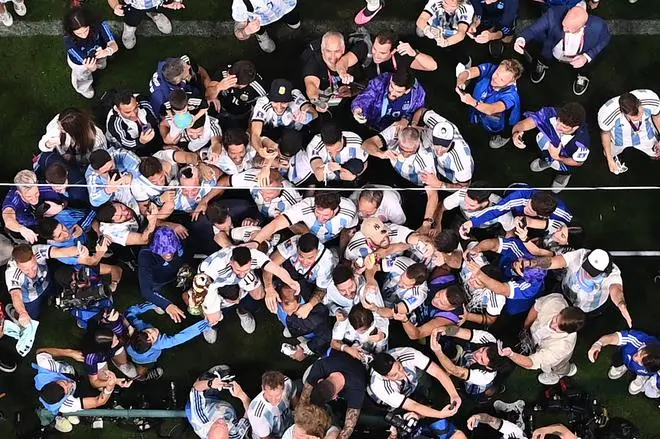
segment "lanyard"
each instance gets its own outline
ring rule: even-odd
[[[630,126],[633,132],[637,133],[641,128],[644,122],[644,120],[640,121],[640,123],[638,127],[634,126],[636,125],[626,117],[625,118],[626,120]]]

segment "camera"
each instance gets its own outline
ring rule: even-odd
[[[55,301],[57,307],[63,310],[69,310],[77,308],[86,308],[91,306],[96,302],[109,297],[106,292],[100,276],[89,267],[83,267],[79,269],[75,269],[72,267],[66,267],[57,271],[55,275],[56,280],[62,287],[62,291]]]
[[[402,413],[388,412],[385,416],[385,421],[390,425],[396,428],[399,434],[403,436],[409,436],[414,437],[413,433],[417,431],[418,420],[414,418],[408,419],[408,420],[404,418]]]

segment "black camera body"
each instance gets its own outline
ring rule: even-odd
[[[57,307],[63,310],[69,310],[77,308],[86,308],[97,302],[110,296],[106,292],[100,276],[89,267],[82,267],[84,268],[73,270],[71,281],[68,285],[63,285],[62,291],[55,301]]]

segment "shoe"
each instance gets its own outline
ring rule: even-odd
[[[76,319],[76,325],[79,329],[86,330],[87,326],[86,322],[83,321],[79,319]]]
[[[538,376],[538,381],[542,384],[548,386],[556,384],[560,381],[560,376],[554,373],[543,373]]]
[[[7,11],[3,12],[5,13],[0,14],[0,21],[4,26],[8,27],[12,26],[13,22],[13,18],[11,14]]]
[[[251,334],[255,331],[256,327],[256,322],[254,317],[251,313],[247,312],[243,313],[237,312],[239,317],[241,326],[246,333]]]
[[[137,371],[133,363],[120,364],[112,363],[118,368],[120,372],[128,378],[131,379],[135,379],[137,376]]]
[[[56,416],[55,420],[55,424],[54,426],[56,431],[63,433],[68,433],[72,431],[73,430],[73,426],[70,421],[66,418],[62,416]]]
[[[504,137],[499,135],[495,135],[490,137],[489,143],[489,147],[492,149],[497,149],[501,148],[507,144],[510,140],[511,138]]]
[[[91,89],[86,92],[79,92],[83,97],[87,99],[91,99],[94,97],[95,93],[93,89]]]
[[[291,357],[297,351],[297,347],[291,344],[287,343],[283,343],[281,346],[281,352],[285,355]]]
[[[518,400],[512,403],[505,403],[500,400],[494,401],[493,407],[496,411],[506,413],[514,413],[517,415],[515,423],[517,426],[523,430],[525,430],[524,414],[525,406],[525,402],[522,400]]]
[[[546,160],[540,158],[536,158],[533,162],[530,163],[530,170],[534,172],[541,172],[551,167],[551,164]]]
[[[582,75],[578,75],[573,83],[573,93],[578,96],[583,95],[586,91],[589,85],[590,81],[588,77]]]
[[[296,22],[298,23],[292,24],[288,24],[287,22],[287,26],[291,29],[295,30],[299,29],[301,25],[301,21]]]
[[[203,331],[203,336],[206,342],[210,344],[214,344],[216,342],[217,338],[217,331],[214,329],[210,329]]]
[[[289,327],[285,327],[282,332],[283,337],[286,338],[291,338],[292,336],[288,328]]]
[[[146,376],[136,379],[139,381],[149,381],[156,380],[162,377],[164,372],[163,368],[159,367],[152,367],[148,372]]]
[[[275,43],[269,36],[267,32],[263,32],[265,33],[261,35],[256,34],[256,38],[260,47],[263,51],[267,53],[271,53],[275,51],[276,47]]]
[[[375,17],[376,14],[382,10],[384,3],[381,1],[378,8],[374,11],[369,11],[366,7],[359,11],[356,15],[354,19],[355,24],[360,26],[369,23],[370,20]]]
[[[571,176],[572,175],[566,174],[557,174],[553,180],[552,185],[552,192],[556,194],[556,193],[560,193],[568,184],[570,180]]]
[[[503,55],[504,49],[504,43],[500,40],[492,40],[494,41],[489,41],[488,46],[489,54],[494,58],[499,58]]]
[[[629,4],[634,4],[638,2],[638,0],[628,0]]]
[[[128,26],[128,25],[124,23],[122,35],[122,42],[125,48],[130,50],[135,47],[136,43],[136,32],[137,28],[132,26]]]
[[[79,425],[81,421],[80,421],[79,417],[75,416],[67,416],[66,419],[73,425]]]
[[[647,381],[650,377],[643,376],[637,375],[635,379],[631,381],[629,385],[628,390],[631,395],[636,395],[642,392],[645,385]]]
[[[624,376],[626,373],[628,369],[625,365],[622,365],[617,367],[615,366],[611,366],[608,372],[608,378],[612,380],[616,380]]]
[[[17,370],[17,363],[15,362],[0,358],[0,371],[6,373],[11,373]]]
[[[542,61],[537,60],[534,69],[535,70],[531,73],[530,78],[532,83],[537,84],[541,82],[544,78],[548,67],[541,62]]]
[[[10,320],[16,324],[19,325],[18,318],[18,313],[13,305],[13,304],[10,303],[6,305],[5,309],[5,313]]]
[[[160,32],[164,34],[170,34],[172,31],[172,25],[170,20],[164,14],[160,13],[147,13],[148,17],[153,21]]]
[[[18,16],[25,16],[27,12],[27,9],[24,1],[23,1],[19,3],[13,0],[14,10]]]
[[[569,371],[566,376],[571,377],[577,374],[578,369],[576,365],[574,363],[570,363],[569,370]]]
[[[165,313],[165,312],[162,308],[158,307],[156,307],[153,309],[156,314],[160,315],[164,315]]]

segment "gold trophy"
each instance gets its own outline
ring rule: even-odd
[[[188,312],[192,315],[202,315],[202,304],[208,291],[208,287],[212,284],[212,280],[207,274],[200,273],[193,277],[191,288],[187,291],[188,303]]]

